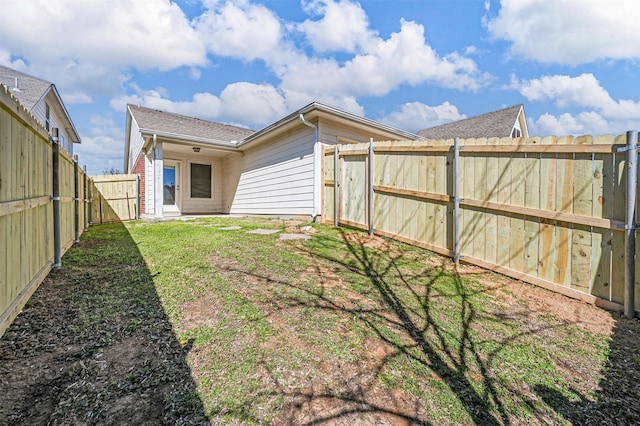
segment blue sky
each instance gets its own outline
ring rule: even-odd
[[[75,150],[92,175],[113,167],[122,170],[126,103],[131,103],[201,118],[260,129],[314,100],[413,132],[428,127],[522,103],[525,107],[531,136],[621,133],[640,128],[640,38],[637,34],[640,6],[638,0],[363,0],[235,0],[0,0],[3,12],[7,12],[0,30],[0,63],[55,83],[83,140]]]

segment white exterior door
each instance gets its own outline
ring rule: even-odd
[[[180,171],[180,166],[178,162],[174,162],[169,160],[165,160],[163,168],[163,213],[180,213],[181,198]]]

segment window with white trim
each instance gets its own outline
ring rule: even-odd
[[[211,164],[204,164],[190,163],[190,198],[210,199],[212,196],[212,168]]]

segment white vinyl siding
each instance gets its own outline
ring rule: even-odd
[[[73,155],[73,144],[70,136],[66,129],[61,124],[61,120],[54,108],[50,108],[50,113],[49,118],[50,128],[58,128],[60,144],[70,155]],[[42,124],[44,126],[46,122],[46,100],[42,100],[33,107],[31,112]]]
[[[390,138],[390,135],[377,131],[373,127],[370,131],[366,131],[352,128],[343,125],[321,121],[320,126],[321,135],[320,136],[320,141],[325,144],[329,145],[333,145],[340,142],[340,139],[356,142],[369,142],[372,137],[376,141],[398,140],[398,137]]]
[[[144,143],[144,139],[140,133],[138,125],[134,118],[131,121],[131,126],[129,138],[130,143],[129,148],[129,161],[127,173],[132,170],[139,155],[142,149]]]
[[[145,213],[150,214],[155,214],[154,193],[154,181],[153,166],[150,152],[149,154],[144,154],[145,168]]]
[[[225,210],[233,214],[258,214],[311,215],[313,211],[313,129],[304,128],[296,131],[275,142],[267,143],[246,151],[244,156],[234,154],[226,158],[225,189]]]

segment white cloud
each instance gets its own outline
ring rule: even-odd
[[[402,105],[399,110],[393,112],[381,119],[381,121],[397,128],[413,132],[443,124],[467,118],[465,114],[460,114],[457,107],[447,102],[445,102],[437,106],[431,106],[418,102],[410,102]]]
[[[386,40],[375,38],[366,50],[342,64],[332,58],[307,57],[301,54],[289,55],[286,62],[279,64],[276,71],[282,82],[282,89],[286,92],[315,93],[319,91],[336,95],[359,96],[384,96],[403,84],[416,85],[426,83],[462,90],[478,90],[490,77],[479,72],[475,62],[456,53],[441,57],[425,41],[423,25],[403,20],[399,32],[394,33]]]
[[[540,116],[537,120],[529,117],[528,124],[531,135],[554,135],[558,136],[571,135],[582,135],[586,134],[597,135],[608,133],[613,124],[596,112],[589,111],[587,112],[582,112],[574,116],[568,113],[564,113],[557,117],[553,115],[546,113]]]
[[[125,111],[127,104],[139,105],[168,112],[205,119],[215,119],[220,116],[221,106],[220,99],[216,96],[209,93],[195,93],[190,101],[172,101],[167,90],[161,87],[150,90],[145,90],[132,83],[131,88],[135,94],[118,97],[111,100],[110,105],[114,110],[121,111]]]
[[[250,127],[260,127],[271,123],[286,114],[288,110],[285,98],[279,93],[275,87],[265,84],[257,84],[246,82],[238,82],[226,86],[218,96],[210,93],[195,93],[191,100],[181,101],[173,101],[165,88],[160,87],[146,91],[133,83],[129,88],[135,93],[112,99],[110,103],[111,108],[117,111],[125,111],[127,104],[133,104],[168,112],[210,120],[228,123],[236,123]]]
[[[607,90],[603,88],[593,74],[587,73],[576,77],[562,75],[544,76],[538,79],[525,80],[521,81],[512,79],[512,87],[517,90],[530,101],[537,102],[552,101],[560,109],[577,109],[583,111],[571,112],[564,112],[557,116],[547,113],[543,114],[537,119],[529,118],[529,126],[530,134],[544,135],[551,134],[559,135],[578,134],[624,133],[628,130],[640,128],[640,102],[622,99],[614,100]]]
[[[0,38],[3,48],[11,52],[11,56],[0,55],[3,63],[55,83],[62,93],[70,93],[69,98],[86,102],[91,93],[111,94],[117,92],[128,78],[126,69],[155,69],[166,71],[182,66],[204,66],[207,62],[205,46],[178,5],[168,0],[149,0],[144,2],[127,0],[98,1],[79,7],[76,0],[30,0],[11,3],[11,19],[5,19],[0,27]],[[12,61],[11,57],[25,60]]]
[[[544,76],[538,79],[524,80],[525,81],[512,80],[512,86],[530,101],[553,101],[558,107],[563,108],[574,106],[596,110],[604,117],[616,119],[640,119],[640,102],[623,99],[616,101],[610,95],[601,85],[593,74],[586,73],[576,77],[562,75]]]
[[[485,20],[489,33],[495,38],[511,41],[511,53],[521,57],[547,63],[570,64],[574,65],[604,59],[640,59],[640,39],[637,34],[637,24],[640,20],[640,9],[636,0],[583,1],[569,0],[501,0],[501,8],[497,16]]]
[[[275,121],[285,115],[287,110],[284,97],[271,85],[261,84],[261,85],[245,82],[240,82],[227,85],[220,95],[221,107],[220,115],[229,120],[251,126],[262,126]]]
[[[74,154],[78,154],[79,158],[79,164],[83,166],[86,165],[88,174],[91,175],[102,174],[104,170],[115,169],[123,171],[124,156],[124,130],[121,123],[115,123],[113,119],[109,117],[97,116],[92,116],[89,121],[90,127],[86,129],[82,139],[82,143],[74,145]]]
[[[346,0],[335,1],[331,0],[314,0],[303,3],[304,11],[324,16],[318,21],[307,20],[295,27],[303,32],[315,50],[321,52],[336,51],[354,53],[361,47],[368,46],[377,35],[377,33],[369,29],[368,17],[360,5]]]
[[[216,55],[250,61],[256,59],[265,58],[278,47],[281,39],[281,26],[277,16],[263,5],[252,4],[246,0],[241,1],[207,2],[208,10],[195,20],[195,27],[210,52]]]
[[[78,7],[77,0],[31,0],[12,3],[11,18],[4,20],[0,33],[4,46],[10,48],[15,54],[46,59],[65,58],[118,67],[134,66],[141,69],[153,69],[168,70],[185,65],[202,65],[206,63],[203,45],[178,5],[167,0],[150,0],[142,2],[129,0],[95,1],[84,7]]]

